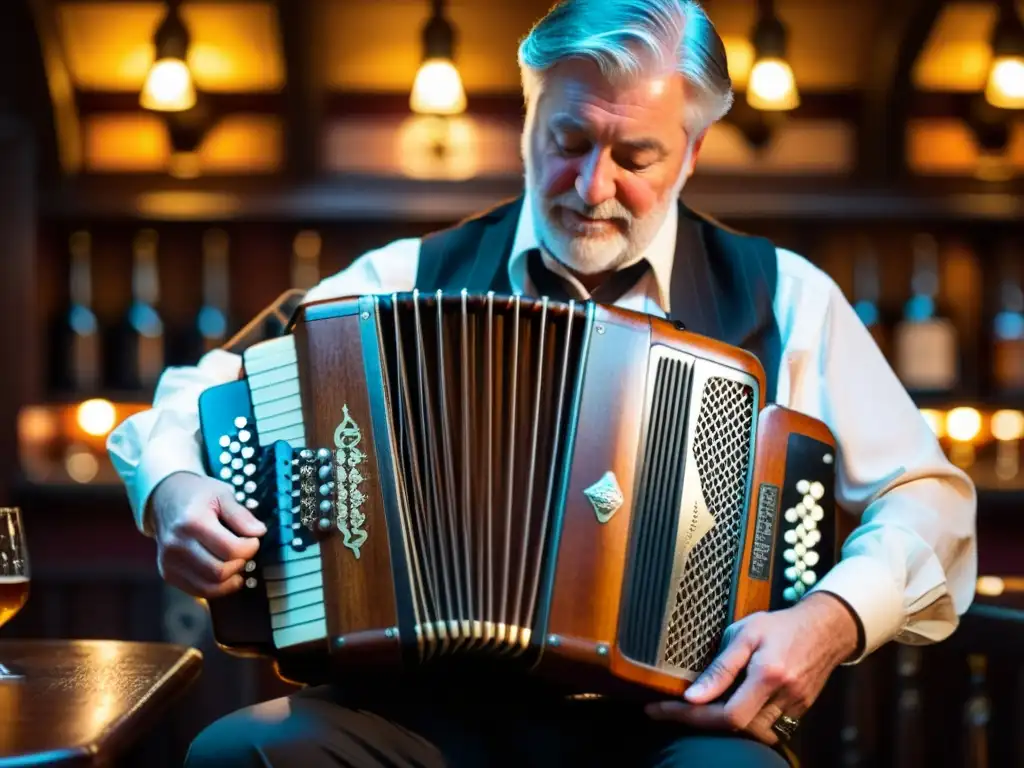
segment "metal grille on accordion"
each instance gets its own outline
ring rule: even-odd
[[[727,625],[744,612],[768,606],[773,581],[771,564],[778,510],[754,503],[756,444],[774,445],[803,423],[788,416],[758,435],[764,371],[752,356],[639,314],[599,305],[509,296],[414,293],[329,300],[302,308],[286,335],[247,349],[242,380],[205,392],[200,404],[203,438],[216,476],[219,442],[237,423],[252,427],[261,449],[255,473],[257,514],[272,523],[242,594],[210,602],[220,643],[280,656],[313,652],[347,663],[417,664],[471,656],[520,662],[540,673],[583,679],[677,690],[708,664]],[[784,486],[779,464],[765,465],[766,479]]]

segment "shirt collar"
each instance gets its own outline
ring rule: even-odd
[[[510,283],[514,292],[527,294],[528,280],[526,256],[531,249],[539,248],[546,266],[569,282],[581,296],[588,298],[589,294],[567,270],[540,246],[535,230],[530,190],[526,189],[513,242],[508,268]],[[678,206],[674,204],[669,206],[665,219],[651,243],[641,256],[650,263],[657,286],[659,303],[665,312],[669,311],[670,284],[675,255],[678,218]]]

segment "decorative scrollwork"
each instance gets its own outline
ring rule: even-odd
[[[366,518],[361,508],[366,499],[360,487],[366,478],[359,468],[365,460],[366,455],[359,446],[362,440],[361,427],[352,419],[346,403],[343,407],[343,419],[335,431],[336,524],[343,537],[343,544],[352,551],[358,560],[360,551],[368,536],[364,526]]]

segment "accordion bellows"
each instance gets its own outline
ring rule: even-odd
[[[284,336],[248,348],[241,380],[207,390],[199,402],[208,472],[226,481],[270,529],[239,593],[209,602],[216,639],[227,650],[272,656],[284,671],[296,659],[312,667],[414,666],[474,657],[521,665],[592,691],[626,688],[679,694],[712,659],[729,624],[749,613],[793,604],[835,563],[839,537],[834,502],[835,442],[822,422],[765,402],[763,369],[751,354],[687,332],[665,320],[601,305],[507,296],[415,293],[328,300],[303,307]]]

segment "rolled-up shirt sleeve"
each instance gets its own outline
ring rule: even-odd
[[[153,491],[167,477],[180,471],[206,475],[202,454],[198,401],[202,392],[210,387],[236,380],[241,371],[241,356],[217,349],[208,353],[194,366],[170,367],[163,372],[155,391],[152,407],[125,419],[108,436],[106,446],[113,465],[125,486],[138,529],[146,535],[154,535],[147,513],[148,503]],[[410,290],[415,280],[419,249],[419,239],[402,239],[360,256],[346,269],[323,280],[306,294],[304,302],[359,294]]]
[[[930,427],[841,291],[822,274],[812,275],[810,267],[803,268],[806,279],[787,286],[794,306],[802,300],[804,309],[789,312],[791,321],[803,324],[784,356],[791,407],[825,421],[838,441],[837,502],[845,514],[854,515],[856,526],[843,545],[841,561],[814,588],[840,597],[860,619],[864,645],[849,663],[856,663],[890,640],[911,644],[935,643],[949,637],[973,600],[977,571],[976,538],[976,490],[970,478],[947,459]]]

